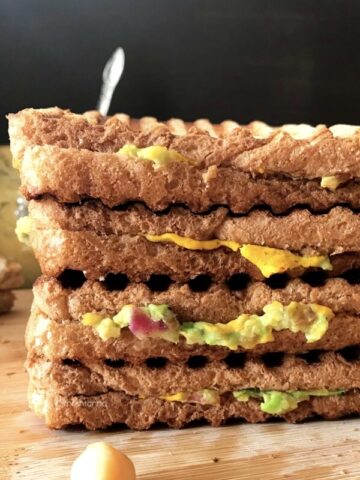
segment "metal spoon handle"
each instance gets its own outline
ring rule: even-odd
[[[97,110],[103,115],[107,115],[109,110],[113,94],[116,87],[123,73],[124,68],[125,64],[125,55],[124,50],[120,47],[118,47],[107,62],[103,71],[102,81],[102,85],[100,94],[97,106]]]

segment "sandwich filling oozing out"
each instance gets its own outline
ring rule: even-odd
[[[130,144],[126,144],[120,149],[118,153],[124,156],[153,162],[156,167],[160,167],[172,162],[180,162],[184,163],[195,164],[195,161],[183,156],[175,150],[166,148],[167,147],[155,145],[143,148],[139,148],[134,145]]]
[[[319,255],[317,256],[300,256],[286,250],[273,248],[257,245],[246,244],[242,245],[234,241],[224,240],[208,240],[202,241],[180,236],[172,233],[167,233],[160,235],[145,235],[146,239],[152,242],[173,243],[180,247],[192,250],[213,250],[221,247],[225,247],[234,251],[239,251],[241,255],[256,266],[267,279],[273,274],[282,273],[289,270],[301,267],[304,268],[316,267],[325,270],[333,270],[328,256]]]
[[[324,270],[332,270],[332,266],[329,257],[324,255],[305,256],[297,255],[287,250],[272,248],[260,245],[244,244],[229,240],[221,240],[217,239],[201,241],[171,233],[166,233],[159,235],[143,234],[148,241],[158,243],[171,243],[183,248],[191,250],[202,250],[211,251],[222,247],[230,249],[234,252],[239,251],[241,255],[254,265],[260,270],[264,277],[269,278],[271,275],[281,273],[298,268],[320,268]],[[31,218],[27,216],[20,218],[17,222],[16,233],[19,241],[29,245],[32,226]]]
[[[15,166],[21,170],[21,192],[29,202],[29,217],[20,218],[16,231],[21,240],[34,248],[43,276],[34,286],[34,301],[26,334],[30,406],[52,429],[79,424],[93,430],[120,423],[136,429],[145,429],[158,422],[179,428],[201,418],[216,427],[235,417],[251,423],[266,421],[273,416],[293,423],[318,416],[329,420],[360,413],[359,358],[360,330],[356,328],[359,311],[357,276],[360,248],[356,234],[359,229],[360,187],[360,126],[284,125],[273,127],[257,121],[244,126],[230,120],[215,125],[204,119],[188,122],[175,118],[162,122],[153,117],[132,118],[122,113],[109,117],[93,111],[78,115],[67,110],[55,109],[28,109],[9,116],[9,131]]]
[[[294,333],[302,332],[305,336],[308,343],[316,342],[323,337],[327,330],[329,321],[335,316],[330,308],[316,304],[305,304],[293,302],[285,306],[277,300],[263,307],[263,315],[251,314],[241,314],[235,319],[227,323],[189,322],[180,323],[175,315],[167,305],[159,305],[151,304],[141,307],[133,305],[125,305],[113,318],[101,313],[92,312],[86,313],[82,316],[82,323],[95,329],[101,339],[105,341],[111,338],[120,338],[122,329],[127,328],[139,339],[150,338],[160,338],[176,344],[182,336],[188,344],[223,346],[235,351],[239,347],[250,349],[257,345],[273,341],[273,331],[289,330]]]
[[[175,150],[163,146],[157,145],[141,148],[138,147],[132,144],[125,144],[118,152],[120,155],[131,158],[138,159],[145,161],[150,161],[154,163],[155,168],[163,167],[170,163],[177,162],[192,164],[196,164],[196,161],[182,155]],[[331,175],[322,177],[320,181],[320,187],[334,191],[349,179],[345,176],[341,175]],[[266,173],[262,171],[258,173]]]
[[[347,391],[343,389],[329,390],[325,389],[311,390],[282,391],[272,390],[248,389],[242,389],[231,392],[233,396],[238,402],[246,402],[253,398],[261,401],[260,408],[263,412],[274,415],[281,415],[289,412],[295,410],[300,402],[306,401],[313,397],[323,397],[338,396],[343,394]],[[161,399],[172,402],[191,403],[198,403],[204,405],[216,405],[220,403],[221,399],[221,395],[217,390],[211,389],[204,389],[196,392],[180,392],[170,395],[160,397]]]

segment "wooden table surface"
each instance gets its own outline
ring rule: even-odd
[[[25,354],[23,342],[24,330],[31,300],[31,291],[18,291],[14,312],[0,317],[0,480],[17,479],[32,480],[45,478],[49,480],[69,479],[71,463],[89,443],[100,440],[109,441],[128,455],[135,464],[139,480],[269,480],[286,479],[301,480],[360,479],[360,419],[331,422],[311,422],[299,425],[289,425],[282,423],[228,426],[220,428],[200,427],[177,431],[164,429],[145,432],[135,432],[123,430],[112,430],[104,432],[87,432],[81,429],[62,431],[53,431],[46,428],[27,407],[26,400],[27,377],[23,365]]]

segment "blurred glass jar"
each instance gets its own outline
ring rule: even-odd
[[[35,279],[40,273],[38,265],[32,253],[31,248],[19,242],[15,234],[16,220],[16,211],[18,210],[20,214],[23,214],[23,204],[18,191],[20,184],[19,174],[12,166],[10,150],[8,146],[0,146],[0,255],[12,260],[14,260],[21,264],[23,268],[23,275],[25,282],[24,287],[30,287]]]

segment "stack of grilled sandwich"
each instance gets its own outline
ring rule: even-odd
[[[151,117],[134,120],[123,114],[105,117],[94,111],[79,115],[56,108],[38,110],[28,109],[9,116],[9,129],[14,163],[21,170],[22,192],[29,201],[29,218],[24,224],[43,273],[34,286],[34,300],[26,334],[30,406],[53,428],[80,423],[93,430],[119,422],[136,429],[146,429],[158,421],[177,428],[201,418],[216,426],[234,418],[257,423],[277,416],[293,422],[316,416],[335,418],[360,412],[360,283],[360,218],[355,209],[360,209],[360,128],[343,125],[332,126],[286,125],[275,129],[259,121],[243,126],[229,120],[215,126],[205,119],[189,123],[174,119],[162,123]]]

